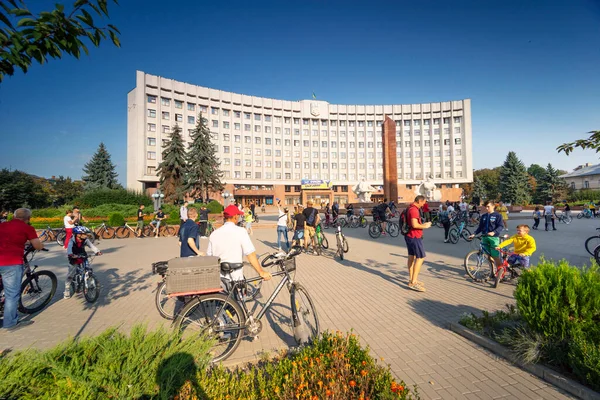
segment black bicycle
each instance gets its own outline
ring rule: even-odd
[[[344,261],[344,253],[347,253],[349,250],[349,246],[348,242],[343,233],[342,230],[341,226],[338,226],[336,233],[336,242],[337,246],[336,255],[338,255],[342,261],[343,259]]]
[[[248,283],[262,281],[261,277],[246,279],[239,281],[227,280],[227,291],[218,293],[198,295],[188,302],[175,321],[176,329],[180,331],[184,337],[191,335],[207,335],[216,341],[211,351],[212,359],[214,363],[227,359],[237,349],[243,337],[247,336],[256,337],[262,330],[262,318],[284,286],[287,286],[290,296],[293,332],[297,343],[302,345],[313,341],[319,333],[319,323],[314,304],[306,289],[293,279],[293,274],[296,269],[295,257],[301,252],[298,248],[293,248],[288,254],[275,260],[273,264],[278,266],[279,271],[272,273],[272,277],[279,276],[283,277],[272,294],[255,316],[256,307],[250,312],[243,299],[245,289]],[[222,263],[220,272],[231,277],[231,270],[228,263]]]
[[[32,246],[28,246],[24,252],[24,280],[21,285],[21,296],[18,307],[19,311],[26,314],[32,314],[41,310],[50,303],[56,291],[57,285],[57,277],[53,272],[45,270],[37,271],[38,265],[31,266],[32,260],[39,250],[35,250]],[[3,315],[5,300],[4,288],[1,276],[0,277],[0,315]],[[40,251],[48,251],[46,248]]]
[[[76,265],[76,272],[72,279],[70,288],[71,294],[83,292],[86,301],[92,303],[98,299],[100,290],[99,283],[93,272],[93,270],[90,265],[94,258],[94,256],[73,256],[74,259],[80,259],[84,262]]]

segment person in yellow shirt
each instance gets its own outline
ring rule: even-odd
[[[244,222],[245,220],[246,229],[249,235],[252,235],[253,233],[252,227],[253,215],[249,207],[247,205],[244,210]]]
[[[500,243],[496,249],[500,249],[514,243],[514,254],[509,257],[508,262],[511,264],[519,263],[525,269],[529,267],[530,256],[536,251],[536,244],[535,239],[531,236],[529,234],[530,229],[528,225],[517,225],[517,233],[506,240]]]
[[[501,214],[504,226],[504,230],[508,232],[508,210],[506,206],[501,200],[498,206],[499,207],[496,207],[495,211]]]

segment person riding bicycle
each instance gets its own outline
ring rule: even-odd
[[[361,222],[364,219],[365,215],[365,210],[363,206],[361,205],[360,209],[359,210],[359,215]]]
[[[87,238],[90,231],[87,227],[77,226],[73,229],[73,236],[68,243],[67,254],[69,266],[65,284],[64,298],[68,300],[71,296],[71,281],[78,265],[82,264],[88,255],[85,249],[87,245],[97,255],[102,255],[101,251]]]
[[[495,249],[498,250],[511,244],[514,244],[514,254],[510,255],[508,259],[509,264],[514,265],[512,264],[518,263],[525,269],[529,268],[530,257],[536,250],[536,243],[534,238],[529,235],[529,225],[517,225],[517,233],[499,244]]]
[[[504,226],[501,215],[495,211],[495,206],[493,201],[489,200],[484,203],[487,213],[483,214],[480,219],[479,225],[475,232],[469,237],[471,239],[481,232],[482,236],[481,242],[489,251],[490,255],[494,260],[497,267],[501,265],[500,253],[496,249],[499,244],[499,238],[504,229]],[[491,278],[494,278],[493,271],[491,273]]]
[[[326,224],[329,224],[331,220],[331,209],[329,203],[327,203],[325,207],[324,213],[325,215],[325,220]]]
[[[238,217],[245,214],[234,205],[230,205],[223,210],[224,222],[223,226],[215,230],[209,238],[208,248],[206,254],[220,258],[221,264],[228,263],[232,270],[230,274],[224,275],[221,272],[221,279],[238,281],[244,279],[243,268],[243,257],[245,256],[256,271],[264,280],[270,280],[272,275],[268,272],[263,270],[258,261],[255,248],[247,232],[243,227],[237,227]]]
[[[153,232],[155,232],[155,238],[158,238],[160,230],[160,227],[161,223],[166,217],[164,213],[160,207],[156,213],[155,212],[155,217],[153,221],[151,221],[150,225],[154,226]]]
[[[377,218],[381,221],[381,225],[382,235],[386,235],[386,230],[387,212],[389,208],[389,204],[386,198],[385,200],[373,209],[374,214],[374,219]]]
[[[354,214],[354,206],[352,204],[348,204],[346,205],[347,217],[349,218],[353,216]]]

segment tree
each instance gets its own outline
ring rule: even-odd
[[[586,139],[580,139],[573,142],[568,143],[564,143],[557,148],[558,153],[563,152],[568,155],[576,148],[587,149],[591,149],[596,151],[597,153],[600,152],[600,130],[587,132],[591,135]]]
[[[84,186],[86,190],[91,190],[104,188],[113,189],[119,189],[123,187],[117,181],[118,174],[115,170],[115,165],[111,162],[111,157],[102,141],[98,148],[98,149],[89,162],[85,164],[83,171],[85,175],[82,178],[84,182]]]
[[[54,183],[52,189],[54,201],[54,205],[59,206],[70,203],[73,200],[83,194],[83,183],[80,181],[74,181],[69,177],[59,176]]]
[[[499,196],[500,190],[499,191],[500,171],[501,167],[497,167],[492,169],[482,169],[474,171],[474,178],[478,178],[481,182],[485,188],[485,196],[481,197],[490,200],[497,200]]]
[[[509,152],[500,172],[500,187],[499,185],[502,200],[513,205],[520,204],[526,204],[530,201],[529,184],[529,177],[525,166],[521,160],[517,157],[516,152]]]
[[[34,61],[43,64],[50,58],[59,59],[66,53],[79,59],[82,51],[87,55],[89,50],[82,40],[89,40],[93,46],[98,47],[103,39],[107,39],[107,32],[114,46],[120,47],[118,36],[121,32],[114,26],[109,24],[105,27],[99,27],[94,22],[91,12],[96,14],[102,18],[108,17],[108,0],[76,0],[71,11],[66,14],[64,5],[56,3],[56,8],[49,12],[45,11],[36,16],[28,9],[23,0],[0,0],[0,83],[5,75],[12,76],[17,67],[25,73]]]
[[[542,178],[545,173],[546,169],[537,164],[531,164],[527,171],[528,174],[535,178],[536,181],[538,181]]]
[[[475,200],[475,198],[479,199],[479,201],[487,199],[487,193],[486,188],[483,182],[479,177],[475,177],[474,180],[473,187],[472,196]]]
[[[0,209],[5,210],[14,210],[21,207],[39,208],[48,206],[50,203],[50,196],[35,178],[38,178],[18,170],[10,171],[7,168],[0,171]]]
[[[181,128],[175,124],[170,134],[170,141],[164,147],[162,154],[162,162],[158,165],[157,172],[160,179],[160,184],[161,190],[165,197],[166,202],[174,203],[180,198],[183,193],[183,183],[186,166],[186,158],[184,145],[181,133]]]
[[[556,168],[555,170],[549,162],[546,168],[543,175],[538,182],[538,184],[536,192],[538,201],[543,204],[547,201],[555,201],[566,196],[567,186],[563,179],[559,177],[560,173]]]
[[[220,170],[220,163],[216,155],[211,139],[210,131],[206,125],[207,120],[203,118],[200,112],[196,127],[191,133],[192,142],[190,143],[186,157],[186,173],[184,183],[184,190],[192,196],[199,194],[206,199],[209,197],[209,190],[218,191],[222,190],[224,186],[221,181],[222,173]]]

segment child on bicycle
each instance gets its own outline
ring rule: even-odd
[[[77,265],[82,264],[88,255],[85,249],[86,246],[93,250],[96,255],[103,255],[100,251],[88,238],[89,229],[81,226],[76,226],[73,230],[73,235],[68,243],[67,254],[69,263],[69,267],[65,285],[64,298],[68,300],[71,296],[71,281],[75,272]]]
[[[535,239],[531,236],[529,234],[530,229],[528,225],[517,225],[517,233],[508,239],[500,243],[496,249],[498,250],[511,244],[514,244],[514,254],[510,255],[508,259],[509,264],[514,264],[518,262],[524,269],[529,268],[529,263],[530,257],[536,250],[536,244]]]

